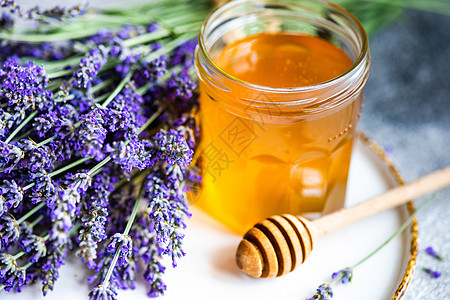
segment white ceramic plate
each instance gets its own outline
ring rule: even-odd
[[[185,242],[186,257],[180,261],[179,266],[175,269],[168,267],[166,277],[167,291],[163,299],[268,299],[306,299],[313,295],[317,286],[330,280],[330,275],[334,272],[354,264],[373,250],[390,236],[409,216],[409,208],[405,205],[399,208],[387,211],[366,219],[320,238],[307,261],[293,272],[281,278],[269,279],[253,279],[239,272],[234,261],[235,251],[241,237],[230,232],[220,224],[196,209],[192,209],[194,216],[188,223],[188,230]],[[415,264],[417,231],[416,226],[410,226],[403,234],[395,239],[386,247],[354,271],[353,283],[344,286],[340,285],[334,288],[335,300],[343,299],[347,300],[358,299],[371,300],[400,299],[410,279]],[[347,206],[370,198],[398,184],[398,175],[372,143],[363,138],[355,144],[351,167],[347,197]],[[40,283],[25,289],[20,295],[1,292],[1,300],[19,299],[86,299],[90,288],[86,283],[86,278],[89,274],[76,257],[69,257],[67,265],[62,267],[61,277],[57,282],[54,291],[44,298],[40,292]],[[147,299],[145,282],[139,277],[136,290],[119,292],[119,299]]]

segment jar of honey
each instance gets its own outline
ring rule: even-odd
[[[344,207],[348,173],[356,127],[362,106],[362,91],[368,77],[370,62],[367,35],[355,17],[341,7],[324,1],[303,0],[265,1],[247,1],[231,1],[212,13],[203,25],[196,54],[196,68],[200,83],[200,115],[201,139],[196,157],[202,167],[203,178],[201,191],[195,199],[196,205],[237,233],[243,233],[256,223],[273,214],[325,213]]]

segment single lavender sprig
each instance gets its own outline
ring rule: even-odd
[[[144,189],[144,185],[141,185],[140,189],[130,216],[125,228],[122,234],[116,234],[111,243],[109,249],[110,250],[114,249],[114,247],[118,242],[120,247],[116,247],[113,258],[110,263],[109,267],[105,276],[102,280],[101,284],[97,285],[89,294],[89,300],[100,300],[109,299],[113,300],[117,299],[117,295],[116,288],[114,283],[110,281],[113,272],[117,262],[119,261],[120,264],[126,264],[126,260],[125,258],[131,250],[131,240],[129,234],[132,225],[135,219],[140,202],[143,195]]]
[[[314,296],[305,300],[330,300],[333,296],[333,292],[331,288],[331,284],[324,283],[318,287],[316,293],[313,295]]]
[[[344,284],[351,282],[353,277],[353,269],[351,268],[345,268],[337,272],[333,273],[331,278],[334,279],[339,278],[337,279],[341,280],[341,283]]]
[[[441,277],[442,274],[438,271],[433,270],[428,268],[422,268],[422,270],[428,274],[433,278],[437,278]]]
[[[61,20],[65,18],[72,18],[84,14],[87,4],[88,3],[84,2],[75,6],[68,8],[57,6],[50,9],[42,10],[37,6],[32,8],[26,9],[19,5],[16,1],[12,0],[2,0],[0,3],[0,7],[7,8],[9,9],[10,13],[14,14],[24,19],[33,20],[45,21],[54,20]]]
[[[1,216],[0,220],[0,250],[6,249],[10,244],[14,243],[19,239],[20,235],[20,227],[17,223],[14,217],[10,214],[5,214]]]
[[[353,271],[356,267],[360,265],[369,259],[396,237],[403,232],[412,221],[419,211],[420,211],[429,203],[436,197],[433,195],[420,204],[414,212],[410,216],[389,238],[373,251],[368,255],[358,262],[351,267],[345,268],[339,271],[332,274],[332,281],[329,283],[325,283],[320,286],[319,287],[313,297],[305,300],[329,300],[333,297],[332,286],[340,281],[344,284],[351,282],[353,275]],[[426,272],[432,276],[436,278],[435,276],[439,277],[441,273],[426,269]]]
[[[427,254],[441,261],[442,261],[445,259],[437,253],[431,246],[430,246],[425,249],[425,250]]]
[[[74,84],[76,87],[89,88],[92,86],[91,81],[94,77],[95,78],[100,70],[106,62],[108,58],[108,51],[103,44],[93,49],[88,52],[85,57],[82,58],[80,62],[79,68],[73,75],[75,79]]]

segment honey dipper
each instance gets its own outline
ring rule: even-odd
[[[248,231],[239,245],[236,254],[236,261],[239,268],[246,274],[257,278],[261,277],[266,278],[281,276],[291,272],[297,266],[303,263],[312,250],[317,237],[382,211],[393,208],[407,202],[412,199],[444,187],[450,183],[450,166],[436,171],[407,184],[399,186],[371,199],[348,208],[341,209],[313,221],[309,221],[303,217],[286,214],[272,216],[257,224]]]

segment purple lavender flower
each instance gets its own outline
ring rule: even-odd
[[[135,138],[128,142],[121,141],[119,142],[113,142],[112,146],[108,147],[107,151],[111,153],[111,160],[122,168],[126,172],[130,172],[133,168],[137,168],[140,170],[142,170],[149,166],[148,160],[149,162],[151,158],[151,153],[146,150],[146,143],[136,138]]]
[[[64,265],[64,261],[66,254],[65,245],[57,245],[51,242],[51,246],[48,248],[47,255],[41,259],[43,262],[41,269],[38,274],[42,282],[42,291],[44,296],[49,292],[47,291],[53,290],[54,285],[59,277],[59,268]]]
[[[37,144],[33,141],[29,139],[22,139],[16,143],[17,146],[22,149],[23,152],[30,151],[34,150],[35,149]]]
[[[8,133],[8,130],[12,127],[14,123],[14,118],[13,120],[11,114],[3,110],[4,109],[0,107],[0,138],[4,138]]]
[[[19,245],[29,256],[29,262],[36,263],[41,257],[45,257],[47,250],[44,238],[40,236],[33,234],[32,230],[26,222],[21,224],[21,236],[19,240]]]
[[[192,150],[194,148],[196,143],[196,139],[200,134],[200,130],[197,118],[193,112],[185,113],[179,118],[174,121],[172,125],[180,132],[180,135],[183,135],[189,146]]]
[[[0,53],[0,61],[4,61],[15,55],[22,57],[29,57],[41,59],[46,60],[60,60],[74,55],[75,51],[73,46],[73,42],[69,41],[55,44],[53,43],[32,44],[23,42],[11,41],[2,41],[0,46],[2,51]]]
[[[57,196],[57,191],[53,181],[50,177],[47,171],[41,169],[37,170],[37,171],[29,173],[28,178],[28,182],[35,184],[29,191],[28,195],[30,198],[32,203],[35,204],[44,201],[46,201],[47,206],[52,209],[56,200]]]
[[[17,263],[11,255],[6,253],[0,253],[0,285],[5,285],[4,290],[8,292],[12,290],[20,291],[21,287],[25,284],[26,276],[25,270],[18,266]]]
[[[111,32],[109,37],[110,41],[107,43],[110,44],[110,48],[109,53],[111,56],[120,57],[124,49],[123,40],[118,37],[113,36],[113,35]]]
[[[157,31],[160,27],[157,23],[153,22],[149,24],[146,29],[148,30],[145,30],[149,33]]]
[[[77,110],[79,114],[84,114],[88,113],[90,109],[94,106],[94,102],[93,95],[91,94],[87,94],[87,95],[81,91],[77,90],[73,90],[72,89],[70,94],[74,96],[74,97],[70,102],[71,105],[78,108],[78,110]],[[74,119],[73,122],[75,122],[76,123]]]
[[[144,27],[127,24],[126,24],[122,26],[117,33],[117,36],[122,39],[126,39],[140,35],[146,32],[146,30]]]
[[[119,255],[118,264],[119,266],[123,266],[127,264],[128,262],[128,257],[130,253],[131,255],[132,244],[132,240],[130,236],[119,233],[115,233],[111,238],[111,242],[108,245],[106,249],[108,253],[114,253],[115,251],[119,251]]]
[[[166,161],[170,165],[178,164],[187,165],[192,161],[193,150],[189,148],[184,138],[184,135],[177,130],[171,129],[168,131],[161,129],[155,136],[155,143],[158,149],[159,154],[160,158]]]
[[[433,278],[439,278],[442,274],[438,271],[433,270],[428,268],[422,268],[424,272],[425,271],[428,274]]]
[[[89,294],[89,300],[117,300],[117,294],[116,287],[112,284],[108,285],[110,286],[99,285],[94,288]]]
[[[195,49],[197,45],[197,40],[190,40],[186,42],[177,47],[174,52],[170,58],[170,66],[181,65],[182,65],[186,68],[188,68],[192,66],[194,62],[194,57]]]
[[[337,272],[333,273],[331,278],[333,279],[337,278],[341,280],[342,284],[345,284],[351,282],[353,277],[353,269],[351,268],[345,268]]]
[[[108,58],[108,51],[103,45],[99,45],[98,47],[91,50],[81,60],[79,65],[79,69],[72,74],[75,78],[74,85],[77,87],[86,88],[90,88],[92,85],[91,80],[96,77],[98,73],[103,66],[106,62]]]
[[[166,57],[162,56],[150,62],[144,60],[137,70],[134,76],[134,79],[138,86],[141,86],[149,82],[155,82],[160,77],[165,74],[166,70]]]
[[[0,253],[0,283],[4,282],[7,278],[9,276],[13,276],[15,273],[18,267],[16,262],[13,258],[13,256],[7,253]]]
[[[56,111],[51,111],[49,112],[41,115],[35,118],[33,125],[35,129],[38,136],[42,138],[46,135],[46,133],[53,129],[55,123],[58,117]]]
[[[172,72],[172,77],[169,81],[167,85],[169,98],[172,100],[176,98],[180,98],[186,100],[193,96],[193,91],[196,87],[196,84],[192,82],[192,81],[186,70],[182,70],[177,74]]]
[[[103,241],[106,237],[105,230],[105,225],[107,220],[108,212],[107,208],[109,201],[109,197],[114,188],[111,177],[107,173],[108,170],[94,177],[92,186],[87,191],[82,200],[84,204],[82,222],[82,228],[79,233],[79,249],[76,254],[81,258],[84,263],[85,261],[90,269],[94,268],[95,264],[94,260],[97,258],[97,254],[96,250],[99,242]]]
[[[0,200],[0,216],[7,212],[12,208],[16,208],[22,202],[23,198],[24,191],[21,187],[17,185],[16,181],[12,180],[10,181],[5,179],[2,186],[0,186],[0,193],[1,191]]]
[[[7,275],[3,283],[1,284],[5,285],[4,290],[8,292],[12,291],[19,292],[23,289],[22,288],[26,281],[26,274],[25,270],[20,267],[17,267],[15,272],[11,274]]]
[[[80,199],[80,195],[76,188],[69,188],[65,189],[60,189],[58,193],[58,197],[55,204],[50,216],[53,223],[51,228],[49,232],[50,240],[54,241],[59,245],[67,244],[69,239],[68,233],[73,226],[72,221],[73,216],[74,218],[77,203],[79,203]]]
[[[78,113],[72,105],[66,104],[67,105],[56,106],[54,109],[50,110],[46,113],[42,114],[35,118],[33,125],[34,127],[34,132],[41,138],[48,136],[56,135],[62,139],[68,138],[72,138],[75,131],[75,127],[74,122],[78,122]],[[76,104],[81,106],[82,104],[77,102]]]
[[[14,20],[8,13],[4,12],[3,12],[0,17],[0,30],[3,28],[7,30],[13,29],[12,28],[14,24]]]
[[[137,128],[143,125],[146,120],[142,115],[142,108],[143,100],[141,95],[136,92],[136,88],[133,82],[130,82],[119,95],[117,95],[107,108],[105,118],[105,127],[111,132],[115,132],[119,131],[122,133],[118,136],[119,140],[123,138],[127,140],[133,138],[136,134]]]
[[[128,48],[122,47],[120,53],[119,59],[121,63],[115,66],[115,71],[123,77],[130,71],[133,66],[137,66],[141,64],[143,58],[150,50],[146,47],[142,47]]]
[[[116,266],[115,272],[119,275],[114,278],[114,279],[117,283],[118,287],[121,289],[135,289],[136,272],[137,272],[138,267],[135,260],[133,255],[131,254],[126,264],[122,266]]]
[[[191,216],[188,207],[186,194],[180,188],[180,181],[171,180],[167,173],[170,169],[170,165],[166,168],[155,168],[147,178],[146,191],[146,196],[149,200],[148,206],[150,211],[149,216],[153,222],[151,231],[155,232],[157,241],[165,244],[164,254],[172,256],[172,265],[176,267],[177,263],[177,259],[185,255],[182,249],[182,241],[184,237],[184,230],[186,226],[183,218]],[[161,178],[165,178],[164,182]]]
[[[70,174],[66,174],[66,180],[69,180],[73,182],[69,184],[69,188],[74,188],[78,187],[78,191],[80,194],[86,192],[86,191],[91,185],[92,179],[93,178],[84,172],[79,172],[74,175]]]
[[[14,168],[20,161],[24,156],[24,154],[22,150],[18,147],[10,143],[6,143],[2,141],[0,141],[0,156],[1,154],[0,163],[0,169],[1,169],[6,173],[10,173]]]
[[[384,147],[384,149],[385,153],[389,156],[393,154],[394,153],[394,149],[393,145],[388,145]]]
[[[92,110],[88,113],[80,117],[81,121],[78,132],[78,148],[81,148],[81,156],[86,157],[94,156],[97,161],[103,160],[106,155],[102,150],[104,142],[106,138],[107,131],[104,127],[105,119],[105,110],[98,106]]]
[[[149,175],[148,181],[146,187],[146,191],[150,200],[149,204],[150,214],[150,219],[154,221],[152,229],[156,234],[157,242],[163,243],[167,242],[170,235],[170,222],[173,215],[169,198],[171,191],[159,177],[155,173],[155,175],[151,177]]]
[[[34,65],[34,62],[30,61],[23,66],[20,65],[17,59],[12,58],[5,61],[0,69],[0,99],[3,98],[7,101],[10,114],[12,110],[20,106],[21,110],[34,109],[43,109],[45,103],[53,98],[51,91],[45,90],[48,84],[48,78],[43,67]],[[16,123],[22,120],[15,120]]]
[[[138,213],[135,224],[132,228],[130,233],[134,241],[133,254],[141,256],[145,264],[145,270],[143,274],[144,279],[150,286],[148,296],[153,298],[164,294],[167,287],[163,281],[162,277],[165,271],[165,267],[162,263],[162,257],[164,253],[164,249],[151,232],[153,225],[153,221],[146,214],[142,213],[143,214]]]
[[[333,297],[333,293],[330,285],[325,283],[326,284],[323,284],[318,287],[316,292],[313,297],[306,299],[307,300],[329,300]]]
[[[427,247],[425,251],[426,251],[427,254],[441,261],[442,261],[445,259],[441,256],[430,246],[431,247]]]
[[[148,294],[149,298],[155,298],[163,295],[167,287],[163,280],[162,281],[162,276],[165,272],[165,268],[161,262],[163,252],[163,248],[159,247],[157,243],[153,243],[149,245],[148,250],[141,256],[146,264],[146,269],[143,275],[146,282],[150,284],[150,288]]]
[[[71,18],[85,13],[86,3],[81,4],[68,8],[57,6],[50,9],[45,10],[41,10],[38,6],[28,9],[22,8],[16,1],[12,0],[2,0],[0,3],[0,7],[8,8],[11,13],[15,14],[24,19],[33,20],[38,20],[42,22],[45,21],[49,21],[46,19],[53,19],[60,20],[64,18]]]
[[[20,163],[20,167],[27,168],[29,171],[34,172],[40,169],[44,169],[51,172],[54,167],[53,164],[56,160],[56,158],[53,153],[49,147],[44,145],[38,148],[34,147],[31,151],[29,151],[25,157]]]
[[[9,245],[17,241],[20,235],[20,227],[18,223],[17,225],[16,219],[10,214],[5,214],[0,217],[0,250],[3,248],[7,248],[8,246]]]

